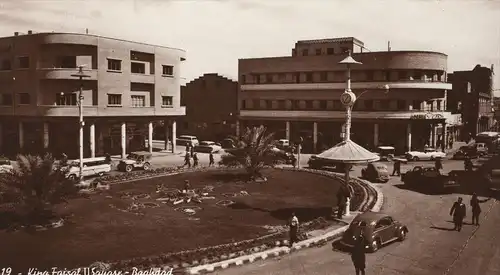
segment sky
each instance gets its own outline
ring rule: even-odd
[[[182,76],[187,83],[205,73],[217,73],[237,79],[238,58],[243,58],[290,55],[296,40],[342,37],[355,37],[363,41],[370,51],[387,50],[387,42],[391,41],[391,50],[426,50],[442,52],[448,54],[448,72],[459,70],[471,70],[477,64],[490,67],[493,63],[497,72],[495,76],[495,89],[500,89],[500,0],[446,0],[442,1],[420,0],[178,0],[0,0],[0,36],[11,36],[16,31],[26,33],[28,29],[37,32],[72,32],[85,33],[86,28],[93,34],[185,49],[187,53],[187,59],[182,66]]]

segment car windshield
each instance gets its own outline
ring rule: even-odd
[[[127,159],[133,159],[134,160],[138,158],[139,156],[136,154],[129,154],[127,157]]]
[[[351,223],[351,227],[365,227],[369,225],[366,222],[366,221],[357,220],[356,222],[356,220]]]

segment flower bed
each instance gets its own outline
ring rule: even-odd
[[[221,261],[246,255],[266,250],[275,247],[284,246],[288,244],[289,234],[287,230],[260,237],[255,239],[221,245],[193,250],[167,254],[152,257],[138,258],[130,260],[118,261],[109,265],[109,270],[125,271],[135,267],[141,269],[148,269],[154,267],[162,267],[167,266],[174,269],[212,263]],[[332,221],[328,221],[323,218],[319,218],[302,225],[299,239],[303,240],[307,239],[307,232],[324,229],[332,225]]]
[[[118,175],[108,176],[104,176],[96,180],[103,184],[107,184],[119,182],[123,181],[127,181],[140,179],[155,176],[159,176],[171,173],[180,170],[179,168],[175,167],[162,167],[157,169],[134,171],[127,173],[123,173]]]

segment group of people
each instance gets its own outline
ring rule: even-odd
[[[466,207],[461,197],[459,197],[450,210],[450,216],[453,216],[454,229],[452,230],[461,231],[463,225],[463,221],[466,216]],[[482,210],[480,204],[485,202],[489,200],[490,198],[482,200],[478,198],[477,194],[473,192],[470,202],[471,209],[472,215],[472,224],[478,226],[479,226],[479,217]]]
[[[198,156],[196,152],[194,152],[194,147],[193,145],[188,143],[186,146],[186,150],[185,148],[186,153],[184,157],[184,167],[186,166],[189,168],[193,167],[197,167],[199,164],[199,160]],[[212,152],[210,152],[209,155],[209,167],[215,165],[214,156]],[[193,164],[191,164],[191,157],[193,160]]]

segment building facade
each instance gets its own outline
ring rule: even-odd
[[[175,145],[176,119],[185,114],[185,108],[180,106],[180,66],[185,57],[185,50],[151,45],[85,34],[57,33],[30,33],[22,35],[0,38],[0,154],[12,155],[22,152],[34,153],[51,152],[55,154],[64,153],[71,157],[78,156],[78,135],[79,129],[78,94],[81,87],[83,91],[84,141],[84,156],[91,157],[107,153],[124,155],[128,152],[144,148],[145,143],[144,139],[152,137],[153,121],[166,120],[170,138]],[[72,75],[78,72],[78,66],[84,66],[84,72],[89,76],[82,81]]]
[[[451,84],[446,82],[447,56],[443,53],[419,51],[401,51],[367,52],[363,42],[352,37],[319,40],[297,41],[291,56],[262,58],[239,59],[239,128],[259,124],[264,124],[277,133],[278,138],[297,140],[300,135],[304,140],[304,149],[314,152],[318,152],[341,141],[346,112],[339,99],[346,87],[346,67],[337,63],[347,56],[347,51],[351,51],[354,59],[363,64],[351,66],[352,91],[359,97],[353,108],[351,139],[363,146],[370,148],[383,145],[394,146],[400,152],[412,149],[418,149],[427,145],[439,146],[447,134],[454,134],[450,127],[460,123],[458,116],[454,116],[445,110],[447,91],[451,89]],[[385,85],[389,85],[389,90],[382,89]]]
[[[182,117],[178,122],[178,134],[195,135],[201,140],[208,140],[219,141],[230,135],[235,135],[237,108],[238,82],[212,72],[211,74],[205,74],[181,87],[181,105],[186,107],[186,116]]]
[[[476,65],[472,71],[455,71],[449,75],[448,82],[452,84],[452,90],[448,95],[448,110],[459,113],[462,115],[463,126],[462,135],[465,140],[470,136],[474,136],[478,133],[488,131],[494,123],[493,80],[493,67],[489,68]]]

